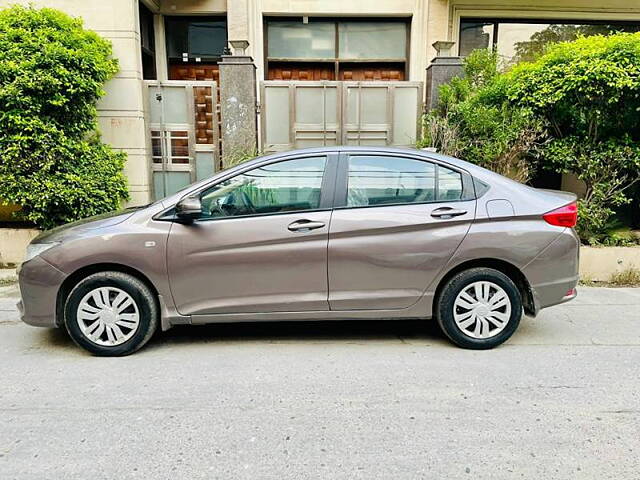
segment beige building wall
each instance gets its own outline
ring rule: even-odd
[[[480,17],[527,18],[640,20],[640,0],[539,0],[535,2],[528,0],[227,0],[154,0],[160,3],[160,12],[167,15],[227,13],[229,40],[248,40],[250,44],[248,52],[256,61],[258,80],[264,79],[264,47],[263,16],[270,16],[373,16],[412,17],[410,48],[410,66],[409,81],[424,81],[426,68],[436,53],[432,45],[435,41],[444,40],[458,41],[459,22],[461,17]]]
[[[119,60],[120,70],[116,75],[105,87],[107,94],[98,103],[98,121],[103,140],[117,149],[127,153],[128,159],[125,168],[129,181],[129,189],[131,196],[131,205],[148,203],[150,196],[149,180],[150,176],[145,133],[141,83],[142,76],[141,66],[137,0],[0,0],[0,6],[6,6],[18,3],[58,9],[70,15],[83,18],[85,27],[95,31],[112,42],[115,57]]]
[[[426,32],[429,0],[228,0],[162,0],[159,11],[166,15],[189,15],[227,13],[228,35],[230,40],[248,40],[250,44],[247,53],[253,57],[256,63],[258,80],[264,79],[264,47],[263,16],[327,16],[338,17],[342,16],[375,17],[383,16],[412,17],[410,48],[410,69],[409,80],[422,82],[427,63],[424,52],[427,39]],[[436,2],[448,0],[432,0]]]

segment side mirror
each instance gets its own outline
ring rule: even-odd
[[[199,197],[185,197],[178,202],[175,207],[176,216],[181,223],[191,223],[202,215],[202,205]]]

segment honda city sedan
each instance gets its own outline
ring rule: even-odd
[[[320,320],[435,319],[450,340],[463,348],[488,349],[504,343],[515,332],[524,313],[535,316],[541,309],[565,302],[577,296],[579,241],[573,229],[577,219],[576,197],[572,194],[531,188],[462,160],[419,150],[372,147],[332,147],[301,150],[264,156],[231,168],[152,204],[79,221],[42,233],[28,246],[27,257],[19,272],[21,318],[29,325],[65,328],[76,343],[95,355],[116,356],[129,354],[144,346],[158,328],[166,330],[175,325],[224,322]]]

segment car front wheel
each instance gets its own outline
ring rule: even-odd
[[[103,356],[121,356],[130,354],[141,348],[151,337],[157,328],[158,320],[158,308],[153,294],[147,285],[132,275],[114,271],[94,273],[81,280],[70,292],[65,305],[65,325],[74,342],[94,355]]]
[[[518,327],[522,314],[522,299],[518,288],[508,276],[497,270],[489,268],[473,268],[454,275],[444,286],[439,296],[436,308],[436,314],[439,325],[448,338],[460,347],[471,349],[489,349],[499,345],[509,339]]]

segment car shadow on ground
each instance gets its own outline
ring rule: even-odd
[[[285,342],[289,343],[302,342],[351,342],[375,340],[379,341],[390,340],[401,341],[408,339],[433,340],[437,341],[444,338],[436,322],[416,320],[380,320],[372,321],[356,320],[354,321],[312,321],[231,323],[187,326],[177,326],[156,336],[152,342],[156,345],[168,343],[217,342]]]
[[[425,320],[359,320],[357,321],[316,321],[258,322],[176,326],[165,332],[157,332],[143,351],[152,350],[179,344],[228,343],[298,343],[365,343],[371,341],[385,341],[408,342],[415,341],[441,343],[446,343],[446,339],[435,321]],[[42,330],[42,342],[50,348],[57,349],[77,348],[64,328]]]

